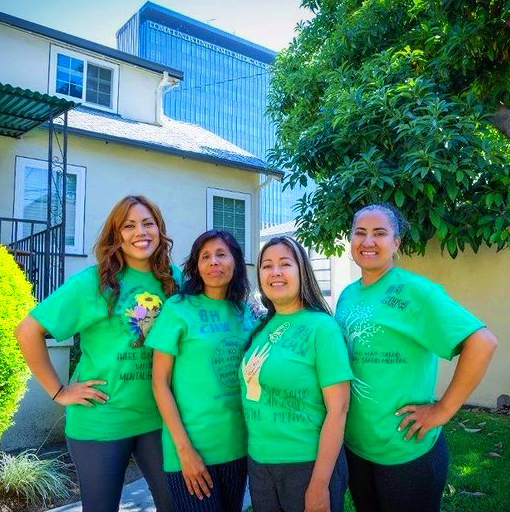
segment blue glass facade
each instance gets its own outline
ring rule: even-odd
[[[268,149],[274,144],[274,128],[265,114],[270,77],[270,66],[276,54],[270,50],[152,3],[148,2],[117,32],[118,49],[184,71],[184,79],[180,86],[171,90],[164,97],[164,111],[168,117],[200,125],[264,160]],[[266,227],[291,220],[294,216],[290,207],[304,191],[282,191],[282,184],[272,183],[261,191],[261,226]]]

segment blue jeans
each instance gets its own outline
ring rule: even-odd
[[[443,431],[433,447],[424,455],[406,463],[395,465],[381,465],[364,459],[346,449],[350,477],[349,488],[357,512],[394,512],[398,511],[415,512],[439,512],[442,494],[445,486],[448,466],[448,452]]]
[[[171,491],[174,510],[181,512],[241,512],[246,485],[247,472],[246,463],[246,457],[228,462],[212,465],[208,465],[207,469],[213,481],[213,486],[210,497],[204,496],[203,500],[199,500],[195,495],[190,495],[181,471],[173,472],[168,472],[167,476]]]
[[[163,468],[161,440],[161,429],[136,436],[114,441],[83,441],[66,438],[69,452],[74,461],[77,470],[82,500],[83,512],[117,512],[123,487],[125,472],[132,454],[140,470],[147,481],[158,512],[171,512],[170,492]]]
[[[259,463],[250,458],[248,458],[248,469],[250,493],[254,512],[303,512],[304,508],[305,494],[309,484],[315,463],[315,461],[298,463],[266,464]],[[344,449],[342,448],[332,473],[329,487],[331,512],[342,512],[344,508],[344,495],[347,488],[348,472]]]

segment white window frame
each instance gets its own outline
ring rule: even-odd
[[[84,228],[85,206],[85,188],[86,168],[79,166],[67,164],[67,174],[73,174],[77,176],[76,189],[76,207],[75,230],[75,241],[74,245],[66,245],[65,250],[65,254],[77,254],[82,255],[84,246]],[[23,218],[23,206],[25,171],[26,166],[32,167],[47,171],[48,167],[48,161],[18,156],[16,157],[15,178],[14,209],[14,217]],[[57,168],[54,167],[54,173]]]
[[[253,243],[251,234],[252,214],[252,195],[247,193],[226,190],[207,187],[207,194],[206,208],[207,214],[207,230],[213,229],[213,198],[218,197],[235,199],[245,201],[245,253],[244,255],[246,263],[253,263],[252,258],[252,247]]]
[[[51,49],[49,79],[49,94],[68,100],[79,102],[83,105],[92,108],[103,110],[108,112],[117,113],[118,109],[118,93],[119,71],[119,65],[115,64],[111,62],[93,57],[87,54],[74,51],[52,44]],[[71,96],[59,93],[56,90],[57,60],[58,54],[62,54],[70,57],[84,61],[83,86],[83,94],[81,99]],[[110,69],[112,72],[111,108],[91,102],[86,102],[87,76],[87,71],[88,63],[104,68]]]

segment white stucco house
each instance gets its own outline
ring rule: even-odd
[[[68,276],[94,263],[92,248],[101,226],[113,205],[126,194],[143,194],[159,205],[164,215],[169,233],[174,242],[173,258],[175,263],[181,264],[195,238],[204,231],[213,227],[232,231],[244,249],[250,277],[254,277],[253,265],[259,246],[259,206],[260,175],[281,180],[282,173],[268,170],[264,162],[238,147],[197,126],[165,118],[162,112],[162,96],[185,79],[181,72],[98,44],[5,14],[0,13],[0,204],[0,243],[11,246],[30,268],[31,278],[39,272],[36,282],[40,299]],[[23,434],[7,432],[1,444],[3,449],[33,445],[42,440],[62,410],[41,409],[40,404],[50,405],[32,381],[30,394],[37,399],[28,409],[24,403],[16,418],[17,426],[10,430],[23,429]],[[60,366],[64,376],[68,349],[60,347],[51,350],[54,361],[62,359]],[[53,258],[60,252],[60,259]]]

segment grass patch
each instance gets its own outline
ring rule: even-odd
[[[28,506],[38,504],[46,505],[56,499],[65,499],[70,495],[68,485],[73,482],[64,474],[65,464],[58,459],[41,459],[32,451],[26,451],[14,456],[4,452],[0,452],[0,504],[6,503],[18,503],[16,510],[20,510],[23,503]]]
[[[450,464],[447,487],[444,493],[442,511],[447,512],[459,512],[463,511],[476,512],[496,512],[510,509],[508,493],[510,488],[510,416],[462,410],[445,426],[445,432],[450,452]]]

